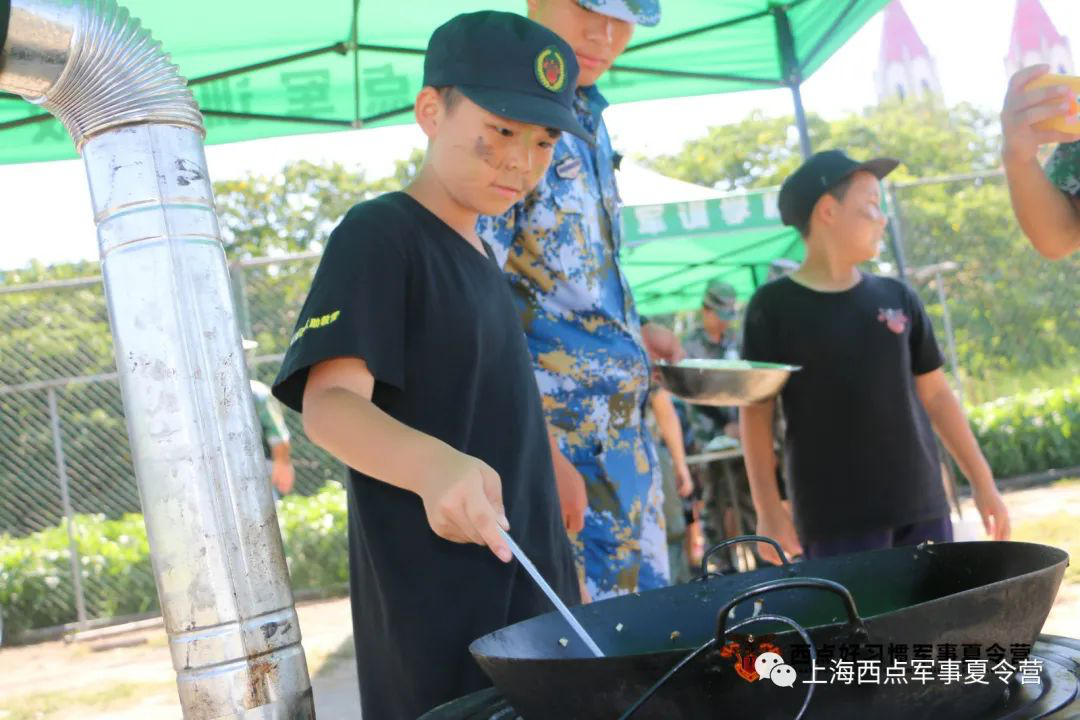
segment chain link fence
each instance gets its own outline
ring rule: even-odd
[[[153,611],[157,602],[149,561],[126,566],[122,574],[110,565],[110,557],[94,549],[102,521],[123,521],[128,514],[141,512],[116,369],[104,291],[100,276],[0,288],[0,540],[50,535],[41,541],[67,558],[65,571],[47,579],[51,591],[36,598],[39,616],[84,628],[117,614]],[[271,384],[319,258],[314,254],[274,259],[264,259],[233,265],[232,274],[240,323],[245,336],[260,341],[250,368],[252,378]],[[285,414],[292,435],[291,453],[296,475],[295,493],[308,494],[345,476],[341,465],[305,439],[297,414]]]
[[[887,197],[893,220],[889,229],[900,243],[890,244],[883,257],[895,272],[902,265],[905,277],[926,304],[956,389],[968,403],[978,404],[1038,388],[1047,389],[1072,383],[1080,374],[1080,286],[1076,281],[1080,258],[1051,262],[1034,252],[1015,221],[1003,172],[996,170],[938,178],[930,178],[888,186]]]
[[[101,519],[123,521],[125,514],[140,512],[101,279],[94,277],[0,287],[0,550],[6,539],[51,532],[65,569],[53,582],[50,592],[37,599],[59,623],[92,624],[95,619],[154,609],[157,601],[148,561],[119,574],[106,556],[88,550]],[[901,243],[882,257],[893,269],[903,263],[907,277],[926,303],[960,389],[975,403],[995,394],[994,374],[1058,364],[1067,373],[1075,367],[1080,340],[1080,284],[1075,282],[1080,262],[1047,263],[1032,253],[1013,222],[1001,174],[985,173],[892,187],[890,197]],[[259,342],[250,375],[269,384],[273,379],[318,262],[318,253],[244,261],[231,267],[239,323],[245,336]],[[287,413],[298,494],[308,494],[345,476],[341,465],[306,440],[295,413]],[[685,325],[693,313],[675,319]]]
[[[235,264],[231,269],[239,324],[245,337],[255,340],[259,343],[251,367],[251,377],[271,385],[276,375],[319,260],[320,253],[309,253],[281,258],[264,258]],[[343,467],[327,453],[308,441],[302,430],[300,416],[290,412],[285,415],[292,439],[291,457],[296,471],[296,492],[310,494],[330,481],[342,481],[346,475]]]

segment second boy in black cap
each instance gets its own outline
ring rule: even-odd
[[[794,517],[782,507],[776,483],[772,420],[776,402],[745,408],[740,417],[743,445],[760,534],[776,538],[788,553],[819,557],[953,538],[933,428],[971,483],[987,533],[999,540],[1009,538],[1009,515],[966,418],[942,371],[943,360],[929,319],[917,295],[902,282],[861,272],[857,266],[875,258],[887,221],[881,210],[880,180],[899,164],[895,159],[877,159],[861,163],[836,150],[815,154],[783,183],[778,201],[782,222],[798,229],[806,242],[806,260],[796,272],[761,287],[749,304],[745,320],[743,359],[801,365],[784,388],[786,474]],[[762,544],[762,556],[775,560],[775,551]]]
[[[375,720],[413,720],[428,709],[489,684],[466,650],[470,642],[483,634],[551,609],[549,602],[512,558],[498,530],[507,529],[567,603],[579,601],[577,578],[561,518],[548,439],[525,340],[505,280],[475,231],[478,213],[500,214],[525,195],[547,170],[559,132],[584,133],[570,109],[578,71],[573,51],[557,35],[516,14],[482,12],[456,17],[433,33],[425,62],[425,86],[415,101],[416,120],[430,140],[422,169],[405,192],[391,193],[353,207],[330,237],[274,388],[275,395],[302,415],[309,438],[348,465],[350,589],[363,718]]]

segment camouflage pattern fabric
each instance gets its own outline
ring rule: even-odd
[[[271,454],[271,448],[284,442],[289,442],[290,436],[280,405],[272,395],[269,386],[256,380],[250,380],[250,386],[258,418],[262,431],[262,442],[265,457],[269,458]]]
[[[579,4],[584,8],[619,19],[645,26],[656,26],[660,20],[660,9],[659,0],[578,0]]]
[[[595,146],[565,133],[557,143],[551,167],[537,188],[502,217],[481,218],[476,231],[489,243],[510,284],[525,330],[547,421],[563,453],[585,477],[589,501],[584,530],[574,540],[580,570],[594,600],[667,585],[668,566],[662,510],[662,481],[653,444],[642,418],[649,391],[649,361],[641,340],[640,325],[628,284],[618,264],[620,203],[615,184],[615,156],[601,113],[608,104],[594,87],[579,89],[574,108],[583,125],[597,136]]]
[[[738,349],[735,333],[730,329],[718,343],[713,341],[702,328],[698,328],[683,340],[683,347],[687,358],[704,359],[738,359]],[[700,451],[715,437],[724,433],[724,424],[735,421],[737,417],[733,409],[726,408],[706,410],[696,406],[690,406],[690,420],[696,451]]]
[[[713,545],[727,537],[723,522],[725,509],[737,503],[741,514],[742,526],[738,533],[753,533],[755,526],[755,515],[744,463],[741,459],[710,462],[700,470],[704,508],[702,517],[708,545]],[[724,435],[726,423],[737,422],[738,416],[734,408],[722,408],[690,406],[690,418],[695,450],[700,452],[717,437]],[[687,357],[709,359],[738,359],[737,335],[730,327],[719,342],[714,342],[701,327],[682,342]],[[736,497],[732,497],[729,479],[734,483]]]
[[[1059,145],[1055,150],[1047,164],[1045,169],[1048,176],[1055,185],[1071,197],[1080,197],[1080,141],[1071,143]]]

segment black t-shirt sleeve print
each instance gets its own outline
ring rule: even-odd
[[[301,412],[304,389],[310,368],[322,361],[340,357],[357,357],[364,360],[376,381],[403,390],[408,270],[407,254],[396,218],[378,210],[375,203],[367,203],[352,209],[331,235],[309,291],[273,389],[274,395],[293,410]]]
[[[944,364],[944,358],[936,339],[931,321],[922,302],[915,292],[910,287],[904,286],[906,303],[911,320],[911,326],[909,340],[912,373],[917,376],[925,374],[941,368]]]
[[[768,290],[764,287],[756,292],[748,305],[745,315],[741,350],[740,357],[746,361],[769,362],[779,362],[777,355],[778,351],[773,340],[775,333],[775,329],[772,324],[774,320],[769,311],[769,303]]]

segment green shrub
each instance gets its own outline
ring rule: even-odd
[[[307,497],[291,495],[284,498],[277,509],[292,585],[297,590],[334,588],[348,582],[348,564],[346,492],[340,483],[328,483],[314,495]]]
[[[997,477],[1006,477],[1080,465],[1080,379],[1067,387],[1029,392],[976,406],[968,410],[973,430]],[[109,617],[150,611],[157,608],[157,596],[149,561],[149,551],[141,515],[131,513],[114,520],[100,515],[77,515],[74,525],[89,616]],[[0,534],[0,611],[3,615],[5,637],[10,638],[27,629],[72,622],[76,616],[71,584],[67,528],[64,524],[20,538]],[[293,587],[298,590],[332,590],[348,582],[346,493],[338,482],[328,482],[312,496],[289,495],[282,500],[277,511]]]
[[[75,544],[80,558],[81,578],[89,615],[104,617],[139,613],[157,608],[157,597],[149,560],[149,551],[141,515],[127,514],[117,520],[107,520],[101,515],[76,515],[73,526]],[[18,539],[0,535],[0,610],[3,614],[5,637],[11,637],[26,629],[72,622],[77,617],[72,586],[68,532],[65,520],[58,526]]]
[[[112,521],[101,515],[75,515],[74,526],[88,617],[111,617],[151,611],[158,607],[158,599],[151,569],[147,539],[141,514],[128,514]],[[18,538],[0,534],[0,602],[5,638],[12,639],[24,630],[68,623],[77,619],[71,580],[69,545],[66,522],[56,527]],[[286,496],[277,509],[294,589],[326,590],[340,587],[348,578],[345,490],[339,483],[329,483],[312,496]]]
[[[1036,390],[976,406],[969,410],[969,417],[974,431],[996,477],[1007,477],[1053,469],[1080,466],[1080,379],[1071,385],[1050,390]]]

